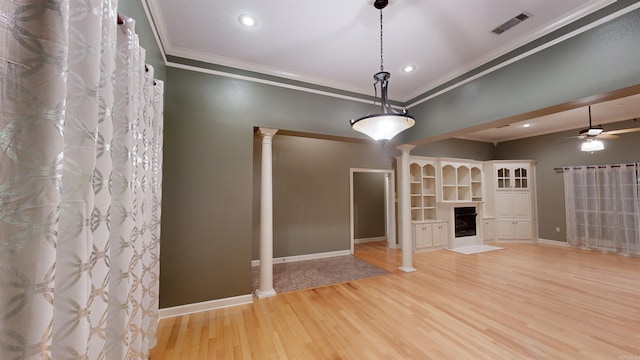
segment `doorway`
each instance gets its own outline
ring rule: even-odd
[[[371,186],[377,189],[371,192],[380,195],[381,199],[373,199],[372,205],[378,203],[383,209],[377,209],[377,204],[375,210],[381,210],[384,228],[379,234],[386,238],[387,247],[393,249],[398,248],[396,241],[396,232],[395,225],[396,221],[395,210],[395,175],[394,170],[352,168],[350,171],[350,241],[351,245],[350,250],[352,255],[354,252],[354,245],[361,232],[357,227],[362,225],[361,216],[368,216],[364,210],[371,210],[369,209],[362,209],[358,199],[358,195],[360,187],[367,186]]]

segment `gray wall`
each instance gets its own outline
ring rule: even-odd
[[[354,227],[354,239],[363,239],[381,237],[385,237],[385,173],[361,172],[354,172],[353,177]]]
[[[467,159],[482,161],[491,160],[495,158],[495,145],[488,143],[453,138],[416,146],[411,152],[411,155],[427,156],[432,157],[445,157]]]
[[[273,140],[273,188],[274,210],[274,257],[281,257],[344,250],[350,249],[349,209],[349,196],[350,168],[392,169],[393,156],[399,155],[399,151],[388,147],[384,149],[376,143],[361,144],[319,139],[280,135],[276,134]],[[260,194],[262,138],[256,134],[253,145],[253,259],[259,259]]]
[[[640,132],[624,134],[617,140],[602,140],[605,144],[605,150],[592,153],[580,152],[581,141],[575,138],[579,130],[573,130],[554,134],[507,142],[498,144],[496,149],[497,159],[533,159],[537,161],[536,172],[539,238],[562,241],[566,240],[566,224],[564,200],[564,185],[562,173],[554,171],[554,168],[575,165],[614,164],[640,162]],[[632,120],[610,124],[605,124],[605,129],[610,130],[640,126],[640,122]],[[556,226],[560,228],[560,232],[555,231]]]

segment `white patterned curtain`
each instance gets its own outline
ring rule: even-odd
[[[567,225],[567,237],[570,245],[585,248],[631,255],[640,255],[640,166],[635,164],[584,166],[563,168],[565,191],[565,202]]]
[[[155,345],[158,301],[163,103],[163,83],[153,79],[153,68],[144,65],[144,50],[140,48],[132,20],[124,17],[118,22],[117,0],[50,1],[20,0],[0,2],[0,359],[122,359],[147,358],[149,349]]]

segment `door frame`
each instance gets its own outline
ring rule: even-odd
[[[387,169],[350,168],[350,250],[351,254],[354,254],[354,244],[355,240],[354,227],[355,210],[354,205],[354,173],[384,173],[385,175],[384,191],[385,223],[385,233],[388,247],[394,249],[400,247],[396,242],[396,233],[395,184],[395,171]]]

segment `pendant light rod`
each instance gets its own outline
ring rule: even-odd
[[[382,9],[380,9],[380,70],[381,72],[384,71],[383,60],[383,18]]]

